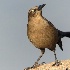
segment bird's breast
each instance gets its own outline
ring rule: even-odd
[[[41,48],[49,48],[47,49],[53,50],[55,47],[58,39],[56,38],[58,38],[58,34],[55,28],[54,27],[47,24],[32,24],[34,23],[30,24],[29,22],[27,29],[28,27],[27,32],[27,33],[29,40],[36,46],[34,47]]]

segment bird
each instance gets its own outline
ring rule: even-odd
[[[62,41],[61,39],[65,37],[69,37],[70,39],[70,32],[64,32],[58,29],[47,19],[42,15],[42,11],[43,7],[47,4],[41,4],[43,5],[36,6],[29,9],[28,14],[28,18],[27,31],[27,35],[30,42],[37,48],[41,50],[41,53],[39,57],[32,67],[34,67],[38,66],[38,63],[41,58],[45,52],[45,48],[49,49],[50,51],[54,52],[55,59],[55,63],[52,65],[56,65],[59,66],[60,64],[60,63],[57,58],[56,55],[55,50],[56,52],[56,44],[58,44],[58,45],[63,52]]]

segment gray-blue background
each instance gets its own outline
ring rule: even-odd
[[[0,70],[22,70],[26,67],[33,65],[36,60],[40,54],[40,50],[34,47],[29,41],[27,37],[27,28],[28,18],[27,20],[28,16],[28,11],[31,7],[45,3],[46,3],[46,5],[43,9],[43,15],[55,25],[56,27],[57,28],[63,31],[70,31],[70,0],[33,0],[35,1],[31,0],[27,1],[29,0],[0,0]],[[57,56],[59,60],[68,59],[70,59],[70,39],[68,38],[63,38],[62,41],[63,41],[63,45],[64,51],[62,52],[58,46],[58,44],[56,50]],[[44,61],[47,63],[54,61],[54,56],[53,52],[52,52],[47,49],[46,50],[46,51],[43,57],[41,58],[40,63]]]

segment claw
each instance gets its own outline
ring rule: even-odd
[[[57,60],[52,66],[58,66],[63,64],[61,62]]]
[[[29,70],[30,69],[40,67],[38,66],[43,65],[47,63],[43,62],[40,64],[39,65],[36,61],[35,63],[32,67],[28,67],[23,70]]]
[[[43,62],[40,64],[43,65],[47,63]]]
[[[26,70],[33,69],[30,67],[28,67],[23,70]]]
[[[36,61],[35,64],[31,67],[36,68],[39,66],[40,66],[40,63],[39,65]]]

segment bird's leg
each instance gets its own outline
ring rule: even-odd
[[[61,65],[61,62],[57,60],[56,54],[54,49],[53,53],[54,51],[55,59],[55,63],[51,66],[56,66],[54,65],[58,66]]]
[[[40,64],[38,64],[38,63],[40,59],[43,55],[45,51],[45,49],[39,49],[41,50],[41,54],[37,60],[32,67],[28,67],[23,70],[27,70],[38,67]]]
[[[58,62],[55,51],[54,49],[55,61],[56,64]]]
[[[41,50],[41,54],[37,60],[32,67],[34,68],[39,66],[41,64],[38,64],[39,61],[45,52],[45,49],[39,49]]]

